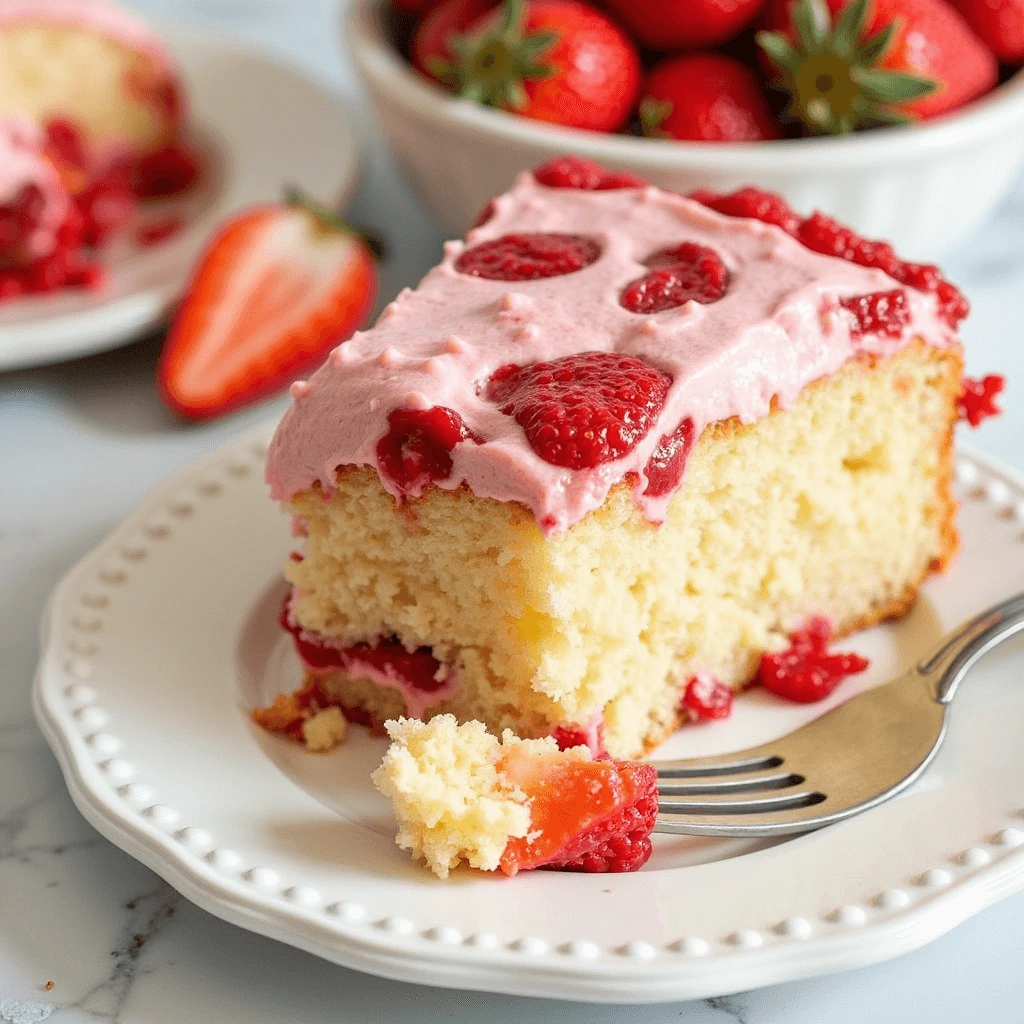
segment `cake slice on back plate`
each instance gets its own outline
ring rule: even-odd
[[[824,618],[834,637],[907,612],[924,577],[947,564],[957,545],[951,484],[952,440],[963,365],[956,330],[967,304],[935,268],[900,261],[887,244],[867,242],[820,214],[802,220],[776,198],[756,191],[688,198],[567,158],[523,175],[510,192],[495,199],[464,242],[448,242],[443,262],[386,308],[375,327],[341,345],[309,382],[299,382],[269,451],[267,474],[273,497],[287,503],[306,544],[284,568],[292,588],[282,616],[307,667],[307,685],[292,710],[338,704],[350,718],[378,725],[401,714],[424,718],[444,712],[525,738],[581,736],[617,757],[637,757],[665,738],[685,717],[681,699],[690,679],[712,676],[738,689],[752,681],[764,652],[780,651],[810,621],[819,640]]]

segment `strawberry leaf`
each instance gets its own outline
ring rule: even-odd
[[[932,94],[938,87],[936,82],[922,77],[906,73],[874,68],[858,68],[853,70],[851,76],[866,96],[881,103],[897,103],[911,101]]]
[[[647,96],[642,99],[639,105],[638,112],[643,136],[651,138],[668,138],[672,137],[661,126],[671,114],[675,105],[669,100]]]

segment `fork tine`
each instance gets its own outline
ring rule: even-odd
[[[658,780],[658,791],[661,796],[714,795],[724,795],[771,790],[785,789],[805,782],[804,776],[790,772],[791,773],[755,774],[749,777],[727,776],[717,779],[713,776],[703,781],[691,782],[677,782],[672,777]]]
[[[777,755],[763,754],[754,757],[735,759],[736,755],[732,754],[725,757],[733,759],[718,758],[654,761],[660,779],[671,778],[699,778],[703,777],[739,774],[758,771],[765,771],[783,766],[783,758]]]
[[[659,800],[659,815],[731,815],[764,814],[807,808],[824,802],[827,798],[825,794],[815,791],[803,791],[779,796],[743,800],[729,799],[681,800],[672,798]]]

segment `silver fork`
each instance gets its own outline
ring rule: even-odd
[[[810,831],[852,816],[884,802],[909,786],[920,776],[938,752],[946,732],[948,709],[963,678],[977,660],[1001,642],[1024,629],[1024,592],[990,608],[949,634],[934,650],[901,678],[860,694],[811,723],[773,742],[715,757],[653,762],[658,770],[659,812],[655,832],[710,836],[778,836]]]

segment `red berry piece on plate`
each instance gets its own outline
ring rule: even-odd
[[[600,255],[600,248],[593,240],[581,236],[552,233],[509,234],[480,244],[463,252],[456,261],[455,267],[460,273],[492,280],[513,281],[528,281],[574,273],[594,262]]]
[[[285,204],[268,204],[241,211],[221,226],[196,266],[162,351],[157,374],[163,396],[172,409],[189,419],[205,419],[225,413],[285,388],[299,374],[319,364],[330,350],[362,324],[372,308],[376,292],[376,268],[366,242],[329,212],[293,191]]]
[[[525,837],[510,839],[501,857],[500,868],[507,875],[535,868],[596,873],[637,871],[649,858],[652,851],[650,836],[657,814],[656,770],[652,765],[606,759],[585,761],[556,759],[512,753],[502,760],[498,769],[530,799],[531,832]]]
[[[486,397],[500,406],[502,412],[517,419],[535,453],[548,463],[572,469],[591,468],[624,457],[649,433],[662,409],[672,378],[640,359],[614,353],[588,352],[522,367],[511,364],[498,368],[486,384]]]
[[[841,299],[839,305],[851,315],[851,336],[857,338],[869,335],[893,339],[897,339],[901,337],[910,320],[910,309],[906,293],[901,288],[889,291],[881,292]]]
[[[682,699],[682,707],[698,720],[704,721],[725,719],[730,716],[733,704],[734,692],[729,685],[718,680],[713,674],[702,672],[692,678],[685,687]]]
[[[576,156],[568,155],[550,160],[534,169],[533,174],[536,181],[548,187],[596,191],[646,187],[648,183],[641,177],[626,171],[610,171],[598,163]]]
[[[453,86],[458,82],[452,66],[456,56],[452,48],[452,41],[497,5],[498,0],[442,0],[430,9],[414,32],[411,44],[410,55],[414,67],[426,76],[444,84]]]
[[[760,661],[757,679],[766,689],[786,699],[801,703],[812,703],[825,698],[847,677],[864,671],[870,662],[857,654],[831,654],[828,649],[832,626],[824,617],[814,617],[803,628],[790,635],[790,647],[781,653],[763,655]]]
[[[755,72],[740,62],[721,54],[709,52],[670,57],[657,64],[648,74],[643,85],[639,113],[643,134],[649,137],[712,142],[742,142],[777,139],[780,131]]]
[[[606,6],[644,46],[663,51],[716,46],[735,38],[752,22],[763,6],[765,0],[606,0]]]
[[[707,247],[690,242],[684,242],[678,246],[658,251],[643,262],[652,268],[649,273],[627,285],[620,297],[620,304],[630,312],[645,314],[655,313],[681,306],[690,300],[707,305],[720,300],[726,293],[729,282],[729,274],[717,253]]]
[[[694,442],[694,424],[691,418],[685,418],[671,434],[663,436],[644,469],[647,482],[644,494],[649,497],[661,497],[674,491],[681,481]]]
[[[977,427],[986,419],[999,415],[1001,411],[995,403],[996,398],[1005,388],[1005,378],[1000,375],[989,374],[979,379],[964,377],[963,382],[963,392],[960,397],[958,405],[960,419],[967,421],[971,427]]]
[[[770,0],[765,21],[767,30],[756,36],[777,85],[789,94],[788,116],[813,134],[843,134],[864,128],[892,125],[936,115],[959,107],[995,87],[999,71],[994,57],[946,0],[813,0]]]
[[[1001,62],[1008,64],[1024,64],[1024,0],[950,0],[976,34]]]
[[[426,410],[408,409],[397,409],[388,414],[389,432],[378,441],[376,451],[379,471],[395,484],[403,494],[419,494],[429,483],[445,480],[450,476],[453,464],[451,453],[457,444],[466,440],[479,440],[467,427],[458,413],[446,408],[434,407]]]
[[[688,197],[707,207],[728,216],[758,220],[781,228],[791,234],[796,234],[800,227],[801,219],[789,206],[783,198],[775,194],[752,187],[746,187],[729,194],[717,194],[707,190],[699,190],[692,193]]]
[[[452,82],[461,97],[537,120],[577,128],[609,132],[619,130],[628,119],[636,103],[641,73],[640,61],[635,46],[615,22],[596,9],[577,0],[505,0],[499,11],[485,15],[449,44],[456,57],[449,66],[434,66],[435,76]]]

